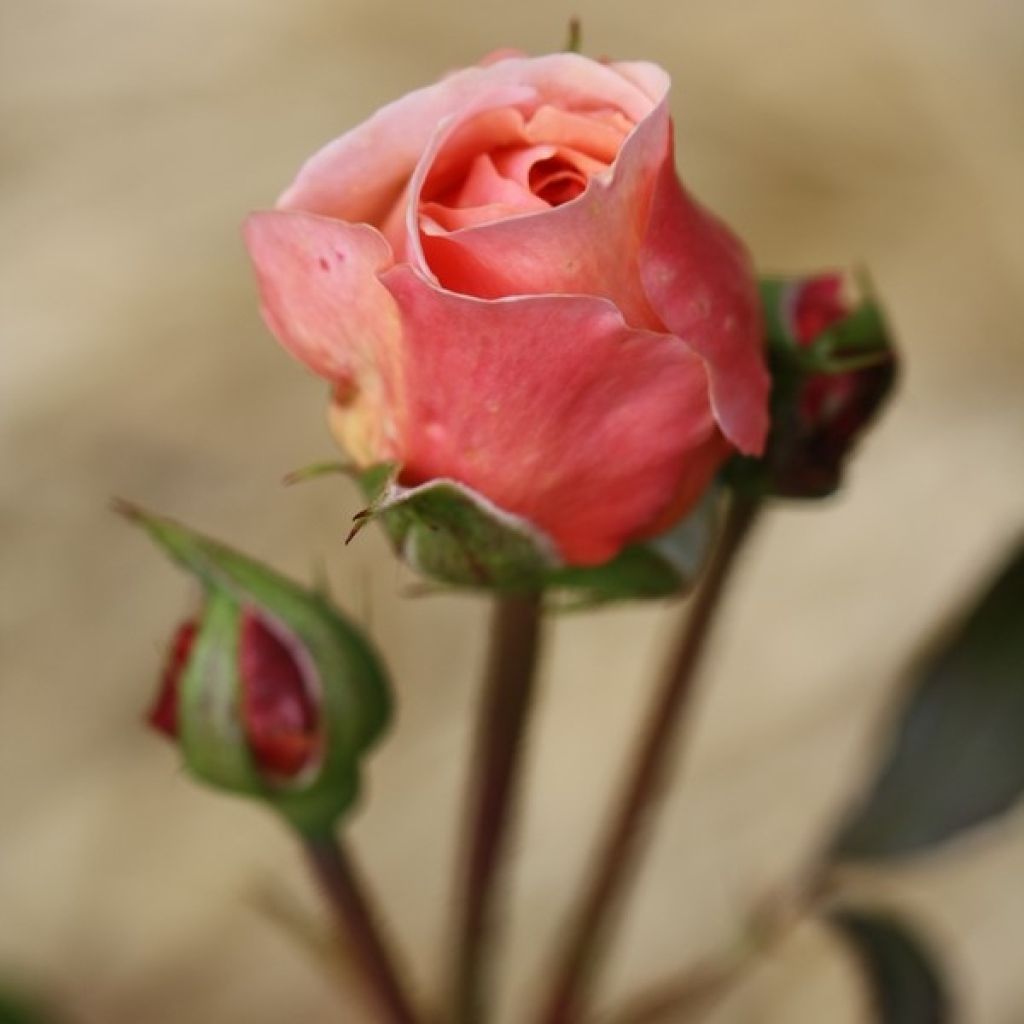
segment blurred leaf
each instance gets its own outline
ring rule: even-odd
[[[924,661],[885,747],[883,766],[866,797],[840,831],[832,851],[834,860],[870,860],[915,852],[942,842],[1009,809],[1024,793],[1024,543],[960,625]]]
[[[880,1024],[945,1024],[952,1020],[951,1002],[937,966],[918,940],[903,923],[888,915],[843,908],[830,914],[827,920],[840,934],[858,959],[870,987],[876,1022]]]
[[[15,994],[8,990],[0,991],[0,1024],[53,1024],[55,1018],[35,1001],[27,999],[21,994]]]

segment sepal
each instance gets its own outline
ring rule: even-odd
[[[576,607],[637,598],[663,598],[687,592],[694,583],[713,540],[719,505],[719,494],[713,487],[690,515],[659,537],[629,545],[610,561],[594,568],[564,565],[550,540],[527,522],[500,509],[468,487],[451,480],[437,480],[412,488],[397,483],[397,467],[385,463],[364,471],[359,480],[370,505],[356,516],[350,539],[372,520],[382,523],[397,553],[414,571],[443,584],[510,591],[546,590],[555,592],[565,606]]]

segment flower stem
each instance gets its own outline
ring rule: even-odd
[[[333,835],[302,837],[303,846],[312,871],[332,911],[347,946],[351,952],[381,1021],[387,1024],[419,1024],[420,1018],[412,1005],[382,931],[377,915],[372,907],[347,850]]]
[[[533,696],[540,643],[542,603],[540,593],[509,595],[498,599],[493,613],[490,646],[484,691],[476,728],[471,771],[466,846],[460,882],[451,1017],[454,1024],[478,1024],[486,1019],[500,908],[500,873],[515,808],[525,733]]]
[[[735,496],[726,518],[724,528],[702,583],[695,596],[678,643],[649,712],[622,789],[580,900],[572,916],[565,941],[557,957],[553,984],[539,1018],[542,1024],[575,1024],[586,1009],[590,985],[604,947],[610,919],[617,910],[635,868],[646,831],[662,789],[675,743],[684,721],[695,676],[727,581],[759,508],[758,502]]]

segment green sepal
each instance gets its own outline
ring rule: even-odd
[[[454,481],[441,479],[408,489],[397,482],[395,466],[382,465],[369,468],[360,480],[371,505],[357,517],[355,532],[370,520],[380,520],[402,560],[423,575],[448,584],[512,591],[537,589],[558,560],[549,541],[521,519],[504,513],[468,488]]]
[[[894,348],[890,332],[882,310],[870,291],[868,283],[862,282],[863,299],[843,318],[817,335],[812,344],[804,346],[791,331],[784,315],[794,294],[806,282],[806,278],[772,278],[759,281],[767,350],[772,367],[773,384],[777,391],[780,376],[799,378],[811,373],[842,374],[883,364],[891,361]]]
[[[260,793],[264,787],[247,745],[241,716],[241,689],[239,679],[239,639],[241,624],[241,607],[228,593],[212,588],[208,593],[200,627],[182,678],[178,708],[179,738],[187,769],[198,779],[215,787],[245,794]]]
[[[608,563],[593,567],[566,566],[560,560],[551,541],[530,524],[499,509],[466,486],[449,480],[437,480],[409,489],[398,484],[396,466],[383,463],[365,470],[360,483],[371,504],[357,516],[351,537],[370,521],[380,520],[400,557],[415,570],[440,583],[505,591],[546,590],[565,592],[569,606],[589,606],[611,601],[638,598],[662,598],[686,592],[694,582],[713,539],[718,493],[712,493],[689,517],[658,538],[628,546]]]
[[[667,532],[651,540],[630,545],[611,561],[596,567],[564,567],[548,573],[547,587],[569,591],[566,604],[573,608],[586,608],[619,600],[667,598],[687,593],[694,585],[714,542],[721,503],[720,488],[711,488],[695,509],[684,519]]]
[[[206,615],[183,681],[189,705],[184,712],[183,748],[191,772],[213,785],[257,797],[274,807],[302,832],[319,833],[329,830],[357,799],[360,758],[385,730],[391,715],[390,685],[379,658],[367,639],[320,591],[303,588],[270,568],[180,524],[124,504],[120,510],[143,527],[164,551],[199,579],[206,593]],[[261,776],[248,753],[241,724],[239,675],[237,669],[237,626],[241,610],[248,605],[294,640],[315,669],[319,688],[323,756],[315,768],[292,780],[270,782]],[[193,702],[213,719],[205,724],[190,723]],[[207,706],[208,695],[201,693],[200,676],[214,685],[214,700]],[[229,748],[217,755],[211,749],[218,735]],[[234,684],[234,695],[221,693],[229,676]],[[235,730],[229,728],[230,712],[234,712]],[[233,640],[226,635],[232,626],[236,631]],[[220,643],[219,660],[212,651]],[[234,659],[233,673],[229,673],[228,662]]]

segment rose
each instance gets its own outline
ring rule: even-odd
[[[767,431],[767,378],[756,289],[744,250],[731,234],[682,189],[674,170],[666,72],[647,63],[600,63],[569,53],[530,59],[502,54],[394,102],[311,157],[273,211],[252,215],[245,234],[258,277],[265,320],[285,347],[333,385],[333,430],[358,466],[396,462],[403,485],[453,479],[547,536],[568,564],[599,565],[631,541],[661,533],[691,508],[731,451],[759,454]]]

